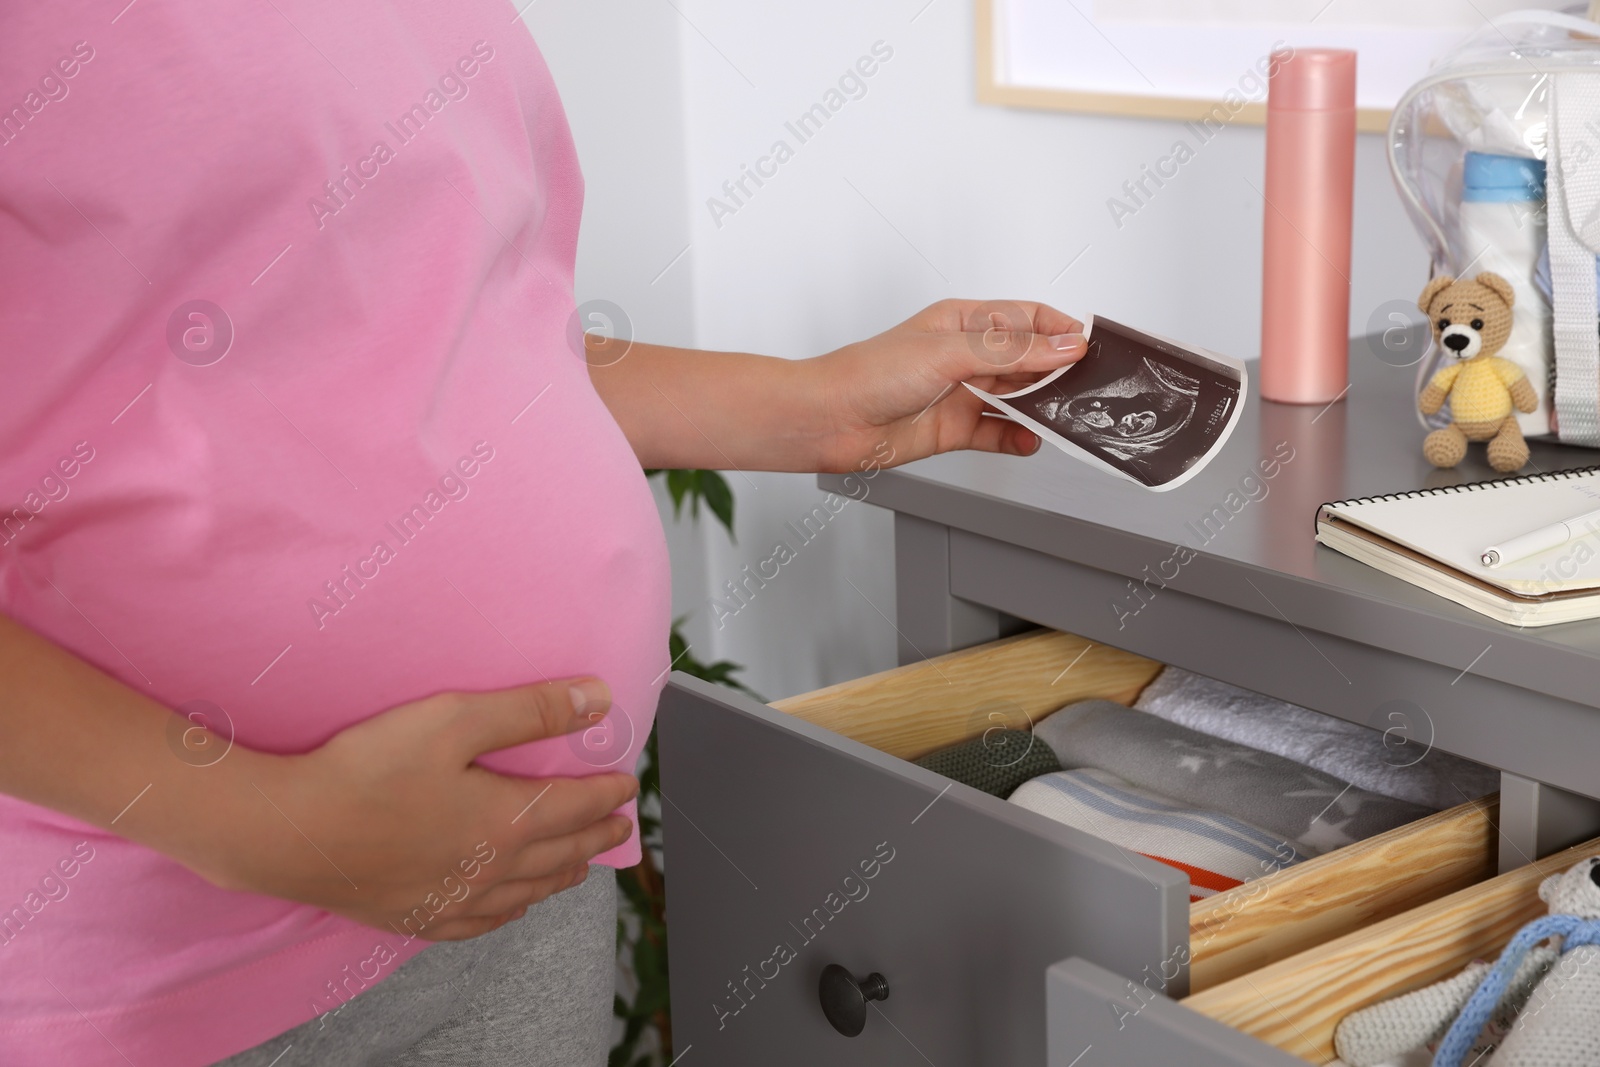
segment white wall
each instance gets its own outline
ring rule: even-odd
[[[971,5],[963,0],[821,0],[756,4],[708,0],[541,0],[529,20],[564,89],[591,190],[580,260],[580,290],[609,296],[633,310],[642,337],[710,346],[804,357],[876,332],[945,295],[1046,300],[1074,314],[1101,313],[1244,357],[1256,355],[1260,280],[1262,131],[1231,127],[1208,144],[1138,212],[1117,228],[1105,203],[1144,165],[1169,152],[1178,124],[994,108],[974,103]],[[820,498],[809,476],[731,474],[739,509],[737,546],[710,526],[676,538],[678,610],[695,609],[696,651],[747,663],[750,683],[771,699],[893,664],[892,554],[888,515],[854,503],[721,630],[712,627],[707,599],[742,566],[767,556],[785,524],[808,511]],[[1367,136],[1358,148],[1353,331],[1385,300],[1413,298],[1426,278],[1426,258],[1393,192],[1378,137]],[[880,39],[894,55],[814,138],[802,145],[786,128]],[[783,137],[795,156],[718,227],[705,203]],[[687,243],[692,251],[654,287],[648,281]]]
[[[577,260],[577,300],[606,299],[625,309],[634,337],[670,345],[695,345],[690,255],[678,256],[690,244],[681,17],[662,0],[533,0],[515,0],[552,72],[570,120],[585,180],[585,206]],[[671,521],[671,509],[659,480],[655,480],[674,564],[674,614],[703,613],[709,554],[702,529]],[[696,654],[710,646],[702,638]]]

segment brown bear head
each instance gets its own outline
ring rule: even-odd
[[[1418,306],[1430,319],[1435,339],[1450,359],[1465,360],[1481,354],[1493,355],[1503,347],[1512,331],[1514,292],[1509,282],[1499,275],[1484,271],[1471,280],[1458,280],[1448,275],[1435,276],[1428,284],[1418,300]]]

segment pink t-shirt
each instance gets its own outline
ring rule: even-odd
[[[606,678],[616,695],[610,728],[488,756],[489,767],[530,776],[633,769],[666,674],[669,611],[665,541],[639,463],[592,387],[568,334],[582,183],[564,113],[546,68],[508,0],[234,4],[61,0],[0,10],[0,609],[131,686],[262,751],[300,753],[381,710],[443,690],[486,690],[587,673]],[[334,1008],[426,946],[295,903],[217,889],[162,855],[48,810],[0,797],[0,1064],[209,1064]],[[218,753],[186,749],[175,730],[173,758],[203,764]],[[623,867],[638,859],[637,837],[602,859]]]

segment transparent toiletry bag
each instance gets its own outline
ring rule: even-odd
[[[1525,436],[1555,436],[1564,442],[1600,448],[1600,303],[1597,299],[1597,257],[1600,253],[1600,24],[1574,14],[1526,10],[1496,17],[1441,59],[1396,105],[1389,129],[1389,162],[1404,203],[1431,250],[1433,272],[1469,277],[1488,270],[1504,276],[1515,290],[1513,334],[1499,354],[1522,367],[1539,398],[1537,410],[1517,416]],[[1439,367],[1446,354],[1435,344],[1418,365],[1418,393]],[[1431,426],[1448,424],[1448,410],[1423,422]]]

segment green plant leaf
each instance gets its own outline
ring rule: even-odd
[[[697,516],[699,496],[693,492],[698,480],[698,472],[691,470],[669,470],[666,477],[668,490],[674,505],[674,519],[681,518],[683,503],[687,497],[691,503],[691,516]]]
[[[734,498],[727,480],[718,471],[700,471],[699,490],[707,505],[721,522],[732,540],[734,536]]]
[[[681,519],[686,501],[692,518],[698,519],[703,502],[717,518],[732,539],[734,535],[734,497],[727,479],[718,471],[693,469],[649,469],[644,472],[648,478],[664,474],[668,491],[673,503],[673,519]]]

